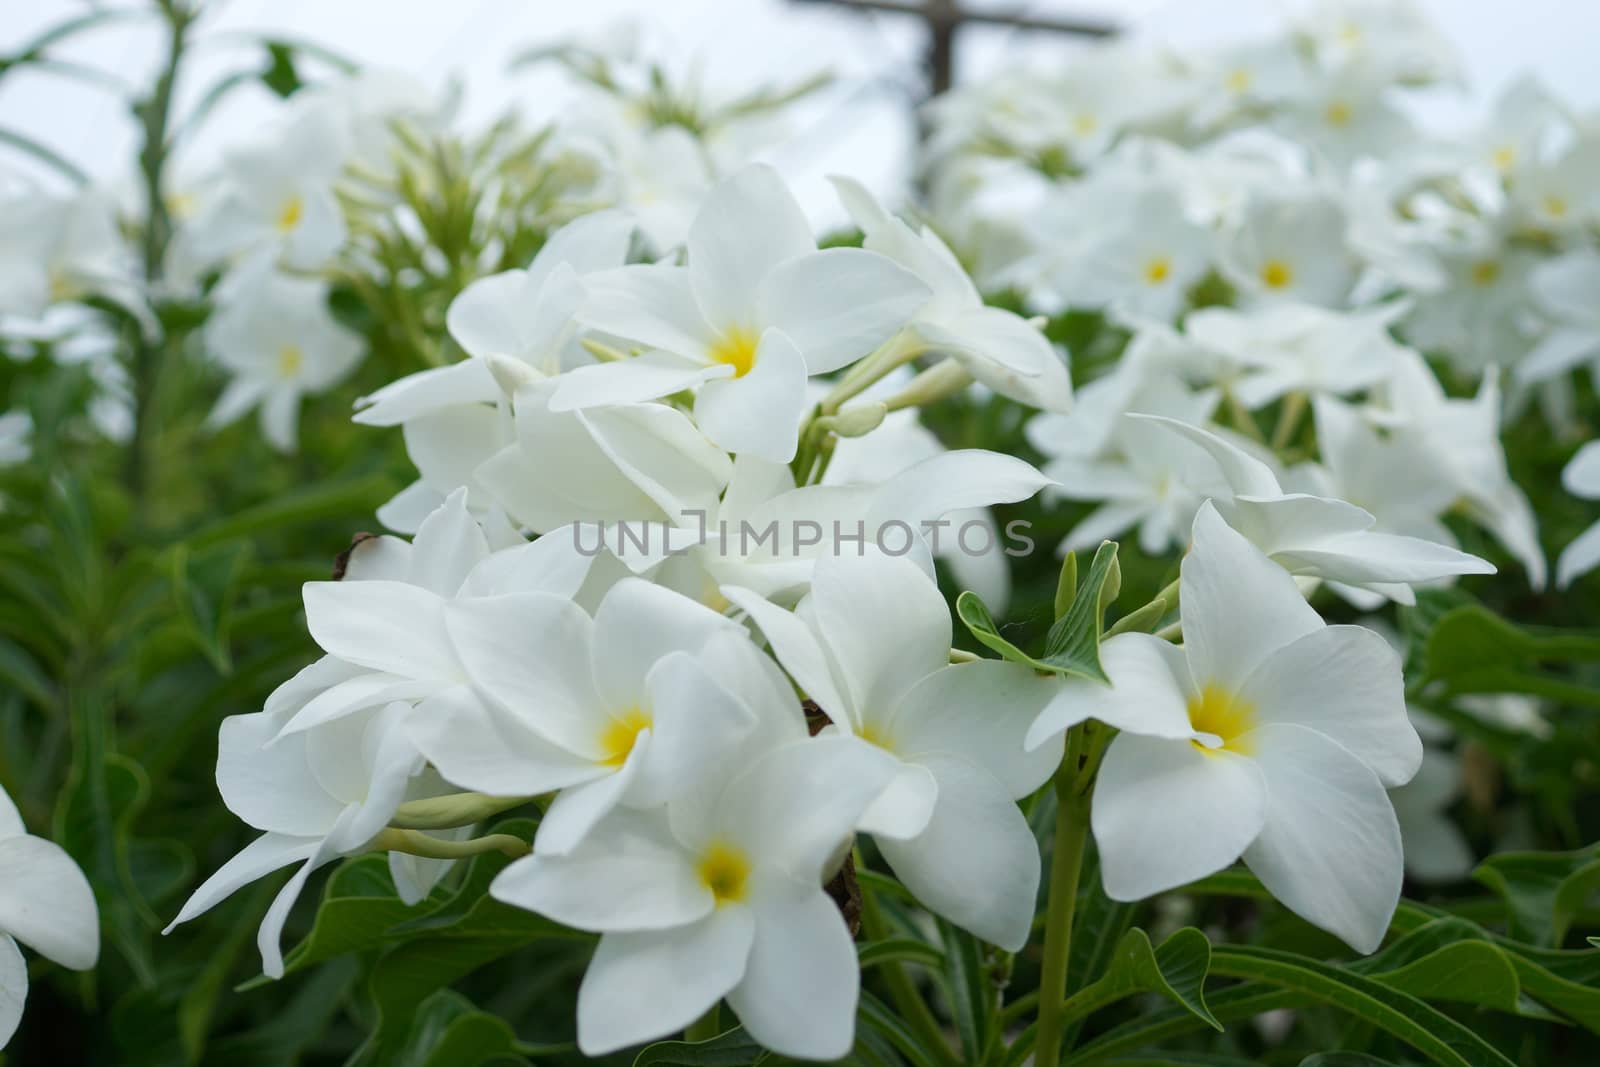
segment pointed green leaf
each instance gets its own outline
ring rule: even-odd
[[[1204,984],[1211,958],[1211,946],[1204,934],[1192,926],[1174,932],[1158,948],[1153,947],[1145,931],[1138,928],[1128,930],[1117,945],[1105,974],[1069,1000],[1068,1016],[1074,1018],[1136,993],[1156,993],[1172,1001],[1218,1031],[1223,1028],[1205,1005]],[[1076,1002],[1078,1011],[1071,1007]]]
[[[1076,595],[1078,577],[1076,552],[1068,551],[1063,559],[1054,600],[1054,617],[1059,619],[1067,613]]]
[[[1505,902],[1510,914],[1512,935],[1544,947],[1557,947],[1564,941],[1570,925],[1600,882],[1600,845],[1569,852],[1527,852],[1503,853],[1486,859],[1473,873],[1474,878],[1496,892]]]
[[[757,1063],[765,1054],[765,1050],[739,1026],[711,1039],[697,1042],[679,1041],[657,1042],[643,1049],[633,1061],[633,1067],[748,1067]]]

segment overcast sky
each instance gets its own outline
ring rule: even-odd
[[[912,20],[892,15],[868,16],[786,0],[211,0],[197,59],[179,95],[191,103],[227,72],[255,59],[248,40],[262,32],[317,40],[365,64],[395,66],[440,87],[454,76],[463,80],[467,121],[482,123],[514,105],[535,120],[549,116],[558,99],[546,80],[506,70],[508,58],[527,47],[601,29],[629,15],[642,15],[676,58],[701,57],[708,83],[733,87],[795,79],[824,66],[841,75],[839,86],[804,115],[799,132],[773,159],[793,177],[813,214],[828,215],[823,174],[845,170],[892,197],[904,181],[909,125],[906,106],[923,37]],[[1424,0],[1463,55],[1473,95],[1480,100],[1520,72],[1532,68],[1558,93],[1584,109],[1600,106],[1593,42],[1600,38],[1600,3],[1580,0]],[[0,79],[0,126],[44,142],[98,178],[114,183],[129,174],[137,134],[124,106],[113,94],[42,72],[20,71]],[[1250,35],[1276,26],[1287,0],[966,0],[969,6],[1052,14],[1087,13],[1117,19],[1134,31],[1184,46]],[[124,23],[83,35],[59,54],[109,70],[141,86],[149,81],[160,48],[153,26]],[[958,44],[959,77],[975,77],[1023,61],[1065,61],[1073,45],[1057,37],[968,28]],[[196,143],[188,165],[198,169],[227,141],[244,138],[270,112],[271,100],[262,88],[235,93]],[[0,0],[0,54],[12,51],[60,19],[89,10],[86,0]],[[1429,118],[1450,126],[1471,112],[1474,100],[1439,95],[1426,106]],[[15,152],[0,144],[0,167],[17,167]]]

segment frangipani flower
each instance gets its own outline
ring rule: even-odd
[[[1557,562],[1557,587],[1564,589],[1579,577],[1600,564],[1600,521],[1597,521],[1566,546]],[[1562,484],[1570,494],[1584,499],[1600,500],[1600,442],[1590,442],[1582,446],[1562,471]]]
[[[1407,718],[1399,658],[1380,635],[1361,627],[1327,626],[1305,602],[1290,576],[1226,524],[1208,503],[1196,517],[1193,548],[1183,562],[1180,597],[1184,642],[1180,649],[1148,635],[1123,634],[1106,641],[1101,655],[1113,686],[1098,699],[1161,737],[1122,732],[1110,744],[1096,782],[1091,815],[1106,893],[1115,900],[1137,900],[1209,875],[1241,858],[1281,902],[1365,954],[1378,948],[1398,899],[1402,876],[1401,834],[1385,788],[1409,781],[1423,758],[1421,743]],[[1138,654],[1107,654],[1119,644]]]
[[[1273,471],[1263,462],[1212,433],[1187,423],[1159,416],[1131,415],[1184,437],[1200,452],[1186,479],[1193,490],[1210,500],[1232,528],[1294,575],[1343,583],[1407,604],[1415,600],[1409,585],[1454,575],[1495,572],[1491,564],[1444,544],[1375,530],[1376,517],[1361,508],[1342,500],[1284,491]]]
[[[1583,364],[1600,369],[1600,308],[1596,307],[1595,293],[1600,293],[1600,253],[1586,248],[1568,253],[1538,265],[1528,277],[1534,301],[1556,322],[1544,337],[1514,369],[1515,381],[1525,384],[1532,384],[1558,377]]]
[[[1071,386],[1065,363],[1039,329],[1012,311],[987,306],[960,262],[934,231],[924,226],[919,236],[904,222],[888,213],[864,187],[849,178],[833,177],[832,181],[842,202],[864,234],[864,248],[888,257],[921,279],[930,291],[925,303],[908,316],[908,328],[929,348],[949,355],[980,382],[1004,396],[1046,411],[1065,411],[1071,404]]]
[[[620,808],[596,826],[584,843],[565,856],[536,853],[506,868],[490,887],[495,898],[603,935],[579,990],[578,1043],[585,1055],[601,1055],[682,1029],[725,997],[750,1035],[774,1053],[811,1059],[836,1059],[852,1048],[860,975],[853,943],[842,916],[820,884],[839,865],[858,816],[893,774],[893,762],[876,748],[842,737],[806,740],[796,707],[787,741],[710,767],[694,794],[649,813]]]
[[[929,577],[908,559],[875,554],[827,556],[817,562],[810,595],[791,615],[745,589],[725,588],[727,598],[751,615],[790,674],[840,728],[895,757],[895,779],[861,816],[860,829],[873,834],[887,862],[925,906],[991,942],[1013,951],[1028,939],[1040,872],[1037,844],[1015,800],[1030,794],[1052,775],[1063,754],[1059,732],[1029,747],[1024,742],[1041,712],[1062,690],[1061,680],[1006,661],[948,664],[952,627],[945,601]]]
[[[93,890],[75,861],[57,844],[28,834],[11,797],[0,787],[0,1050],[9,1042],[20,1021],[28,989],[27,965],[18,945],[19,941],[60,965],[75,970],[91,970],[97,963],[100,939],[99,920]]]
[[[1341,206],[1331,195],[1261,195],[1250,199],[1236,230],[1225,234],[1219,246],[1219,264],[1225,277],[1250,299],[1270,303],[1289,301],[1331,307],[1343,306],[1356,279],[1355,263],[1345,246],[1346,221]]]
[[[323,282],[277,273],[265,258],[241,267],[222,287],[227,295],[203,331],[208,352],[234,375],[206,420],[209,426],[223,427],[259,406],[262,432],[278,451],[292,452],[296,444],[299,407],[303,395],[324,392],[347,376],[364,356],[362,337],[337,322],[327,305],[328,287]]]
[[[28,320],[39,320],[52,304],[98,295],[115,301],[143,316],[143,299],[132,279],[130,251],[119,233],[113,202],[100,190],[89,189],[68,198],[29,190],[0,193],[0,315],[12,314]]]
[[[579,317],[587,326],[647,345],[644,355],[573,371],[565,375],[550,404],[555,412],[644,401],[695,388],[695,419],[709,437],[729,452],[747,452],[781,463],[794,458],[809,375],[830,372],[869,354],[899,330],[930,294],[926,285],[887,258],[861,249],[838,248],[819,251],[803,214],[777,172],[764,165],[749,165],[715,187],[705,200],[689,232],[687,266],[635,265],[585,278],[588,299]]]
[[[445,629],[473,687],[440,692],[421,704],[410,727],[418,745],[445,778],[462,787],[504,797],[560,791],[542,818],[534,847],[547,854],[569,853],[618,804],[650,808],[733,750],[755,721],[694,656],[719,635],[747,640],[738,624],[673,591],[628,577],[607,592],[593,619],[567,597],[530,593],[462,600],[446,610]]]

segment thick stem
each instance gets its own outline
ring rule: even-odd
[[[1078,763],[1084,752],[1085,734],[1080,727],[1070,734],[1066,756],[1054,782],[1058,801],[1046,918],[1040,991],[1037,1041],[1033,1063],[1039,1067],[1056,1067],[1060,1063],[1066,1017],[1064,1012],[1073,921],[1088,830],[1089,796],[1085,783],[1079,783]]]
[[[172,111],[174,89],[194,12],[180,0],[159,0],[158,6],[167,24],[167,54],[149,99],[135,107],[144,134],[139,159],[145,197],[145,226],[142,245],[142,264],[147,293],[153,294],[160,281],[173,229],[165,198],[165,175],[170,144],[168,133]],[[155,424],[154,410],[165,340],[149,337],[142,326],[134,326],[135,354],[133,369],[133,429],[127,458],[129,487],[141,509],[149,480],[150,439]]]

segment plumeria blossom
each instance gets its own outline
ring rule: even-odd
[[[337,322],[328,307],[328,286],[323,282],[277,273],[267,259],[258,259],[239,270],[227,284],[228,299],[221,310],[207,323],[204,336],[208,352],[233,375],[207,419],[209,426],[229,425],[253,408],[258,408],[262,432],[273,446],[284,453],[295,450],[301,398],[327,390],[351,373],[366,351],[360,336]]]
[[[1519,383],[1532,384],[1555,378],[1587,363],[1593,368],[1600,369],[1600,309],[1596,308],[1594,294],[1600,291],[1600,253],[1592,249],[1579,249],[1539,265],[1529,275],[1529,285],[1536,303],[1556,323],[1525,358],[1514,366],[1514,377]]]
[[[1065,364],[1041,332],[1015,312],[987,306],[959,261],[933,230],[924,226],[920,233],[887,212],[865,188],[851,179],[835,177],[832,181],[844,205],[864,234],[864,248],[884,255],[920,278],[931,292],[929,299],[909,317],[908,329],[928,348],[955,359],[974,379],[1003,395],[1045,411],[1065,411],[1071,401],[1071,387]]]
[[[1410,584],[1432,581],[1452,575],[1494,572],[1493,565],[1450,546],[1374,529],[1377,519],[1370,513],[1346,501],[1284,491],[1276,475],[1265,463],[1212,433],[1191,424],[1164,417],[1132,415],[1176,434],[1195,446],[1188,482],[1197,493],[1208,497],[1233,529],[1294,575],[1338,582],[1404,603],[1415,602]]]
[[[333,188],[349,149],[348,132],[332,108],[310,107],[285,115],[267,137],[233,147],[224,159],[222,170],[223,191],[192,224],[196,254],[218,263],[256,252],[289,268],[312,269],[325,265],[345,242],[345,223]]]
[[[91,187],[68,197],[27,189],[0,191],[0,315],[15,315],[26,320],[38,320],[53,305],[99,295],[143,316],[143,300],[132,276],[130,249],[119,232],[112,198]]]
[[[1596,521],[1564,548],[1557,562],[1557,588],[1567,588],[1575,579],[1593,569],[1600,561],[1600,521]],[[1590,500],[1600,500],[1600,442],[1589,442],[1579,449],[1562,472],[1562,483],[1565,489],[1574,496]]]
[[[553,232],[528,267],[482,278],[466,286],[449,307],[445,325],[468,359],[411,374],[358,401],[355,422],[376,426],[402,425],[407,449],[421,477],[381,508],[378,517],[391,529],[408,533],[457,486],[468,486],[474,511],[488,512],[491,502],[487,489],[476,481],[476,468],[515,440],[510,400],[501,379],[523,382],[556,375],[565,368],[589,361],[577,343],[579,330],[573,318],[583,297],[581,276],[623,265],[635,223],[619,211],[596,211]]]
[[[1112,687],[1095,698],[1143,728],[1112,740],[1095,787],[1091,817],[1106,893],[1115,900],[1137,900],[1214,873],[1241,858],[1280,902],[1365,954],[1378,948],[1399,897],[1402,862],[1400,830],[1385,788],[1410,780],[1422,759],[1421,743],[1407,718],[1399,658],[1380,635],[1358,626],[1328,626],[1307,605],[1289,575],[1228,526],[1208,503],[1196,517],[1193,548],[1183,561],[1180,597],[1184,643],[1180,649],[1147,635],[1121,634],[1101,646]]]
[[[927,575],[909,559],[873,554],[828,556],[818,561],[810,595],[790,614],[745,589],[726,587],[725,596],[752,616],[790,676],[819,704],[837,728],[895,756],[894,780],[861,816],[860,829],[871,834],[896,874],[928,908],[1004,949],[1018,950],[1028,939],[1040,872],[1037,846],[1016,801],[1045,782],[1062,759],[1061,732],[1089,714],[1080,704],[1055,713],[1052,703],[1074,695],[1069,682],[1005,660],[949,664],[950,618],[942,597]],[[1048,714],[1048,727],[1035,725]]]
[[[1311,194],[1289,195],[1261,195],[1249,201],[1237,229],[1223,237],[1218,252],[1219,264],[1225,276],[1248,298],[1264,302],[1295,301],[1329,307],[1341,306],[1355,283],[1355,263],[1345,246],[1346,220],[1341,206],[1332,196]]]
[[[19,942],[62,966],[78,971],[94,969],[99,955],[100,939],[99,919],[93,891],[76,862],[61,847],[50,841],[28,834],[18,810],[4,789],[0,789],[0,908],[0,1049],[4,1048],[18,1028],[28,990],[28,970]]]
[[[473,688],[442,692],[421,705],[411,728],[418,744],[445,777],[461,787],[507,797],[559,791],[541,821],[534,846],[550,855],[571,852],[606,814],[620,804],[643,808],[658,806],[678,783],[693,779],[736,747],[741,734],[754,726],[749,714],[694,656],[717,636],[743,636],[736,623],[677,593],[632,577],[610,588],[592,618],[565,596],[531,593],[463,600],[448,608],[444,625]]]
[[[551,400],[555,412],[649,400],[695,388],[695,419],[708,436],[725,449],[787,463],[795,455],[808,375],[830,372],[871,353],[898,331],[930,294],[923,282],[885,257],[860,249],[818,249],[805,217],[780,177],[770,167],[752,164],[716,186],[700,208],[687,239],[687,265],[637,265],[592,275],[583,282],[589,296],[579,317],[586,325],[646,345],[643,355],[568,372]]]

